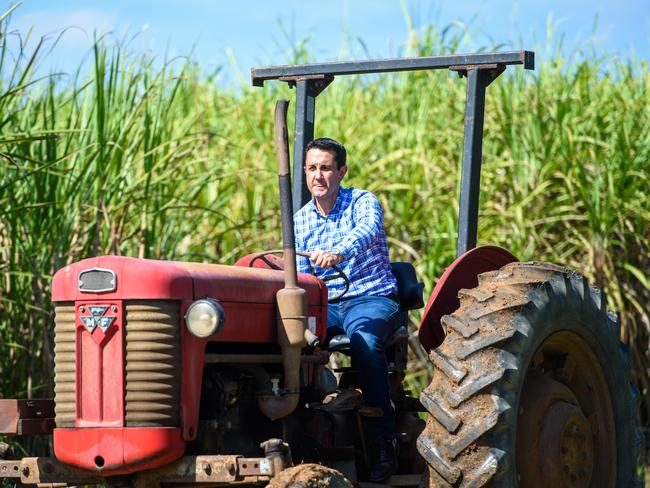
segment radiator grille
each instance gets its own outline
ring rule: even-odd
[[[172,301],[130,301],[124,303],[124,321],[126,325],[125,422],[126,427],[167,426],[178,426],[181,371],[180,326],[180,303]],[[60,428],[73,428],[75,424],[75,305],[71,302],[55,304],[55,404],[56,426]]]
[[[55,356],[55,421],[58,428],[74,427],[75,419],[75,308],[74,303],[60,303],[55,306],[55,346],[54,350]]]
[[[181,371],[180,331],[180,303],[171,301],[130,301],[125,303],[126,339],[126,397],[125,406],[126,426],[135,427],[158,426],[179,426],[179,406]]]

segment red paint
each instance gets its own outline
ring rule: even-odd
[[[52,301],[57,302],[98,299],[102,300],[165,299],[175,300],[196,299],[210,296],[224,302],[263,304],[275,304],[275,293],[284,286],[284,271],[239,266],[150,260],[116,256],[105,256],[84,260],[67,266],[56,273],[52,285]],[[95,267],[114,270],[117,276],[117,289],[111,292],[93,293],[83,293],[78,290],[78,279],[80,272]],[[323,282],[317,278],[308,274],[298,274],[299,285],[307,290],[308,304],[320,306],[326,304],[327,290]]]
[[[189,300],[182,304],[181,325],[182,365],[183,377],[181,388],[181,424],[183,428],[183,439],[189,441],[196,437],[205,352],[205,348],[208,342],[259,343],[275,343],[277,339],[277,324],[275,308],[270,306],[239,303],[223,303],[227,323],[221,333],[214,337],[203,339],[196,338],[187,330],[184,319],[185,311],[193,301]],[[311,306],[308,310],[309,315],[316,318],[317,333],[322,341],[326,338],[327,307]],[[237,317],[238,321],[237,327],[229,322],[232,317]]]
[[[52,285],[52,301],[57,302],[77,300],[89,300],[94,298],[107,299],[181,299],[192,297],[192,279],[190,273],[174,262],[149,260],[117,256],[103,256],[88,259],[66,266],[55,274]],[[92,293],[83,293],[78,290],[78,278],[81,271],[97,267],[113,270],[117,276],[117,288],[114,292]]]
[[[456,259],[445,271],[437,283],[429,299],[423,314],[418,334],[420,342],[427,351],[439,346],[444,341],[444,332],[440,319],[445,315],[451,313],[459,307],[458,291],[463,288],[475,288],[478,284],[478,274],[499,269],[509,263],[519,261],[508,250],[495,246],[483,246],[472,249]]]
[[[308,291],[308,305],[309,303],[308,315],[312,317],[316,317],[316,334],[323,342],[326,338],[327,330],[327,309],[328,293],[327,288],[323,281],[310,274],[302,273],[298,273],[298,282],[299,286]],[[239,267],[249,267],[253,258],[258,253],[252,253],[241,258],[233,265]],[[284,261],[277,255],[270,254],[264,257],[278,267],[284,270]],[[272,270],[261,258],[254,261],[252,268]],[[276,339],[275,329],[261,342],[274,342]],[[241,312],[245,314],[245,310],[252,311],[250,307],[246,305],[241,305]],[[273,289],[273,297],[282,286],[276,284]],[[284,279],[283,271],[275,271],[276,275]],[[315,293],[316,286],[320,292],[320,300],[317,299],[318,293]],[[222,333],[221,340],[226,341],[226,337],[230,337]],[[273,312],[273,320],[275,320],[275,309]],[[256,316],[258,312],[254,312]]]
[[[163,466],[181,457],[184,452],[185,444],[181,439],[179,428],[102,428],[96,429],[84,428],[82,429],[54,429],[54,448],[57,459],[62,462],[107,476],[129,473]],[[102,468],[96,464],[100,457],[103,462]]]
[[[277,291],[284,287],[284,271],[236,266],[212,265],[203,265],[192,263],[177,263],[190,271],[194,284],[194,299],[211,296],[223,302],[230,302],[264,304],[275,304]],[[323,282],[314,276],[300,273],[298,277],[298,284],[307,291],[308,304],[323,304],[322,299],[327,296],[327,289]]]
[[[94,300],[75,303],[75,324],[76,338],[75,342],[76,372],[76,413],[75,426],[80,427],[124,427],[124,333],[121,302],[115,301],[106,302]],[[105,333],[97,325],[91,333],[84,325],[81,318],[92,316],[90,309],[95,306],[107,307],[103,317],[116,317]],[[80,312],[82,306],[85,312]]]
[[[184,443],[196,437],[205,347],[208,342],[272,343],[277,341],[276,292],[284,286],[284,275],[282,271],[246,267],[148,260],[114,256],[106,256],[84,260],[70,265],[55,274],[52,285],[54,302],[76,302],[76,429],[55,429],[54,442],[56,456],[61,461],[82,468],[109,474],[120,474],[164,465],[183,455]],[[180,327],[182,355],[182,371],[179,428],[124,428],[124,394],[125,365],[123,313],[126,300],[177,300],[181,309]],[[193,300],[207,297],[217,299],[224,308],[226,320],[224,327],[218,335],[205,339],[198,339],[187,331],[184,321],[185,310]],[[326,333],[327,315],[327,289],[322,281],[310,275],[299,274],[299,285],[307,291],[308,313],[315,321],[315,333],[324,341]],[[109,269],[115,271],[117,287],[113,292],[83,293],[78,290],[79,273],[92,268]],[[106,305],[116,318],[105,334],[97,326],[91,334],[80,319],[89,312],[80,313],[79,305]],[[104,458],[105,465],[101,470],[94,464],[97,456]],[[114,313],[110,306],[118,307]]]
[[[271,270],[265,265],[258,269],[248,268],[248,256],[237,263],[247,263],[236,268],[226,267],[230,270],[227,276],[220,276],[220,281],[209,279],[209,269],[189,264],[195,283],[194,287],[195,299],[210,297],[219,299],[225,311],[226,323],[219,335],[206,339],[198,339],[187,330],[184,320],[185,311],[192,301],[187,301],[182,304],[181,325],[181,339],[183,355],[183,381],[181,385],[181,422],[183,429],[183,439],[188,441],[196,438],[205,347],[208,342],[258,343],[265,344],[277,342],[277,316],[275,295],[284,285],[284,272]],[[308,274],[298,274],[298,285],[307,290],[308,304],[308,315],[315,318],[316,324],[315,332],[323,342],[327,332],[327,288],[321,280]],[[222,288],[228,289],[228,294],[223,295]],[[233,301],[227,301],[224,297],[229,297]]]
[[[198,420],[200,399],[200,395],[202,384],[202,374],[205,356],[205,347],[209,340],[197,338],[190,333],[187,329],[184,318],[185,312],[191,303],[191,301],[185,301],[182,308],[183,312],[181,319],[181,335],[183,380],[181,384],[181,400],[180,409],[183,441],[192,441],[196,436],[198,428]],[[226,321],[228,316],[228,312],[226,312]]]
[[[226,311],[226,324],[219,336],[211,339],[219,341],[265,343],[275,341],[276,327],[275,319],[276,307],[275,295],[284,285],[284,275],[282,271],[236,266],[149,260],[114,256],[106,256],[84,260],[67,266],[54,275],[53,286],[53,302],[146,299],[193,300],[209,297],[219,300]],[[310,316],[316,317],[316,334],[324,341],[326,333],[327,309],[327,288],[321,280],[308,274],[299,274],[298,282],[307,292]],[[114,292],[94,293],[81,293],[78,289],[78,277],[81,272],[94,267],[110,269],[117,273],[117,288]]]

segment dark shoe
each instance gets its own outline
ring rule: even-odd
[[[385,481],[397,471],[397,443],[395,439],[383,438],[379,440],[377,456],[370,472],[369,479],[370,482],[378,483]]]

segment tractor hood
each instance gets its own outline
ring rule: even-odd
[[[52,286],[52,300],[55,304],[55,410],[57,427],[54,431],[55,454],[60,461],[87,470],[114,475],[162,466],[182,456],[185,443],[196,437],[206,346],[211,342],[230,344],[278,344],[278,336],[276,292],[284,287],[284,271],[234,266],[150,260],[112,256],[84,260],[67,266],[55,274]],[[185,325],[184,314],[193,301],[204,298],[217,299],[223,308],[226,323],[214,335],[204,338],[193,336]],[[322,341],[325,337],[327,317],[327,290],[323,282],[310,275],[299,275],[299,285],[307,291],[308,309],[307,325]]]
[[[169,300],[192,300],[209,297],[225,302],[268,304],[275,303],[275,293],[284,286],[284,272],[274,270],[224,265],[151,260],[117,256],[104,256],[84,260],[64,267],[55,274],[52,286],[52,302],[63,302],[92,299],[135,300],[146,299]],[[323,282],[309,275],[300,274],[299,285],[307,291],[309,305],[326,305],[327,290]]]

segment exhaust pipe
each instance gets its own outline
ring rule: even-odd
[[[305,337],[307,329],[307,298],[306,291],[297,285],[295,238],[293,223],[287,121],[288,100],[277,100],[275,108],[275,140],[280,192],[284,262],[285,287],[276,293],[278,309],[277,337],[283,356],[284,382],[282,392],[278,395],[262,395],[257,397],[259,407],[263,414],[273,420],[287,416],[294,411],[298,404],[299,396],[299,379],[301,351],[306,345]]]

